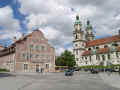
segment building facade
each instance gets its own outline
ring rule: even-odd
[[[105,66],[109,64],[120,64],[120,33],[117,35],[116,35],[109,37],[103,38],[96,40],[94,40],[94,37],[92,25],[91,25],[89,20],[87,20],[86,27],[86,28],[84,31],[82,28],[82,24],[80,20],[78,15],[77,14],[76,19],[74,26],[73,37],[74,38],[73,43],[73,53],[74,53],[77,66],[94,65],[105,65]]]
[[[11,71],[12,72],[54,72],[55,70],[55,51],[53,47],[51,47],[50,43],[49,45],[47,40],[44,36],[43,33],[39,30],[35,30],[35,31],[25,36],[24,35],[18,40],[17,41],[15,37],[14,39],[14,43],[10,46],[6,48],[2,46],[0,46],[0,68],[5,68]]]

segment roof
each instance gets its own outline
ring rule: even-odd
[[[95,54],[99,54],[111,52],[111,48],[99,48],[98,51],[97,49]],[[93,54],[90,50],[86,50],[85,53],[84,51],[82,55],[85,56],[92,55]],[[120,47],[117,47],[117,51],[120,51]],[[114,52],[113,50],[112,52]]]
[[[40,30],[36,29],[37,30],[33,30],[35,31],[27,35],[22,37],[18,40],[17,40],[7,48],[13,47],[17,44],[15,43],[18,43],[24,40],[28,37],[32,35],[34,32],[38,31],[42,33],[43,34]]]
[[[108,43],[119,41],[120,41],[120,35],[115,35],[115,36],[104,38],[96,40],[90,41],[87,42],[87,47],[90,47],[103,44]]]

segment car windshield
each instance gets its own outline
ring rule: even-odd
[[[67,72],[71,72],[71,70],[67,70]]]

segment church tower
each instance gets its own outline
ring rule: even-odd
[[[76,64],[79,66],[81,66],[82,62],[82,53],[83,53],[85,49],[85,44],[86,46],[85,42],[84,37],[83,39],[84,33],[82,30],[82,24],[80,20],[78,15],[77,14],[76,19],[74,25],[73,38],[73,52],[75,56]]]
[[[86,39],[87,41],[91,41],[94,40],[94,35],[92,31],[93,28],[92,25],[91,25],[89,20],[87,20],[86,33]]]

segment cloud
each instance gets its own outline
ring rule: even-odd
[[[0,37],[1,35],[0,40],[8,39],[12,39],[14,36],[18,35],[16,36],[20,36],[19,28],[20,30],[19,21],[15,19],[14,19],[12,10],[8,5],[7,7],[1,8],[0,9]]]
[[[119,16],[120,18],[120,7],[119,5],[120,1],[118,0],[93,0],[95,1],[87,0],[45,0],[47,1],[39,0],[30,0],[32,1],[26,0],[20,0],[21,7],[20,10],[22,14],[26,14],[27,16],[25,20],[25,23],[27,27],[29,30],[33,30],[35,28],[39,28],[43,31],[45,35],[51,43],[55,47],[58,52],[63,50],[64,46],[69,43],[72,42],[72,35],[74,28],[73,23],[74,25],[75,15],[78,14],[80,15],[80,20],[82,21],[83,25],[83,27],[85,27],[85,25],[87,18],[89,18],[94,29],[96,38],[102,36],[109,36],[117,34],[118,30],[120,27]],[[84,32],[86,30],[83,28]]]

